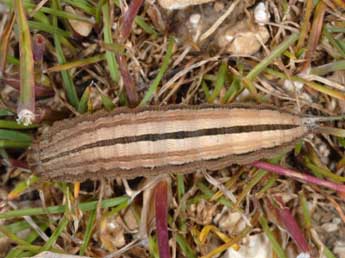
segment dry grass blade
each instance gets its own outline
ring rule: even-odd
[[[220,17],[219,18],[209,29],[200,36],[200,41],[206,40],[209,36],[213,34],[217,29],[224,21],[233,11],[239,3],[240,1],[238,0],[232,3],[231,4],[225,13]]]
[[[304,42],[307,37],[309,28],[310,28],[310,20],[309,22],[312,13],[313,7],[313,0],[307,0],[306,2],[304,18],[303,17],[303,22],[301,28],[300,36],[298,42],[296,46],[297,50],[301,49],[304,44]]]
[[[8,46],[10,37],[15,20],[15,16],[13,12],[12,14],[6,25],[4,30],[1,36],[0,49],[0,79],[2,79],[2,77],[5,71],[6,64],[8,52]]]
[[[327,7],[327,6],[323,1],[319,1],[316,7],[314,12],[314,16],[310,34],[309,37],[306,56],[306,60],[303,67],[303,71],[307,71],[310,67],[311,61],[312,63],[312,58],[314,54],[320,38],[321,33],[322,33],[324,17]]]

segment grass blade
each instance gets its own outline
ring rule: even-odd
[[[120,30],[122,40],[126,40],[129,36],[132,29],[132,25],[135,18],[143,2],[143,0],[132,0],[129,6],[127,11],[125,12],[123,16],[123,21]]]
[[[105,58],[103,54],[99,55],[98,55],[80,60],[73,61],[68,63],[60,64],[54,66],[47,69],[46,72],[53,72],[64,71],[70,69],[84,66],[96,63],[104,60]]]
[[[303,71],[308,71],[306,70],[310,68],[311,61],[314,54],[320,38],[323,26],[324,17],[325,15],[327,6],[326,5],[323,1],[319,1],[315,8],[314,13],[313,21],[308,41],[306,56],[306,61],[303,68]]]
[[[44,251],[48,251],[56,242],[58,238],[61,234],[68,224],[69,221],[66,216],[64,216],[59,223],[58,227],[56,228],[51,236],[45,244],[41,249],[40,251],[42,252]]]
[[[26,126],[32,124],[35,114],[35,93],[34,88],[35,84],[34,71],[34,64],[31,41],[31,36],[30,31],[25,12],[22,0],[15,0],[15,9],[17,22],[19,33],[20,60],[20,94],[17,106],[18,119],[18,123],[22,123]]]
[[[66,92],[66,93],[68,100],[73,107],[77,109],[79,104],[79,100],[77,94],[73,81],[70,75],[67,71],[61,71],[61,75],[63,80],[63,86]],[[63,64],[67,62],[66,61],[63,52],[60,39],[60,36],[54,34],[54,43],[56,51],[57,59],[59,64]],[[58,0],[53,0],[53,8],[55,9],[59,9],[59,4]],[[53,17],[53,25],[58,28],[58,24],[57,17]]]
[[[156,77],[150,86],[148,90],[145,95],[140,104],[140,106],[143,106],[147,104],[151,99],[153,95],[156,91],[160,82],[163,77],[163,76],[167,69],[172,57],[174,44],[175,42],[173,37],[170,37],[168,41],[167,51],[163,59],[163,61],[158,73]]]
[[[85,252],[91,238],[92,231],[95,225],[96,213],[97,209],[95,209],[91,211],[89,217],[86,229],[85,228],[85,232],[83,242],[80,248],[80,252],[79,253],[81,256],[84,255]]]
[[[212,94],[208,99],[209,104],[210,103],[213,103],[216,98],[218,97],[221,90],[224,87],[225,79],[227,71],[227,65],[224,61],[220,66],[218,72],[216,76],[216,82],[215,87]]]
[[[110,8],[108,3],[105,3],[102,8],[104,26],[103,27],[103,32],[104,42],[107,44],[113,44],[112,33],[111,31]],[[118,82],[120,74],[119,75],[119,70],[118,65],[116,61],[115,54],[107,50],[105,55],[111,79],[114,81],[112,82]]]
[[[279,258],[287,258],[287,256],[285,254],[285,253],[282,248],[277,241],[269,228],[267,220],[262,216],[259,219],[261,226],[266,235],[269,239],[272,245],[272,247],[274,251]]]
[[[0,139],[3,140],[11,140],[21,142],[31,142],[32,140],[32,139],[31,135],[15,131],[10,130],[0,129]]]
[[[8,211],[6,212],[0,213],[0,219],[5,219],[17,217],[28,216],[34,216],[47,214],[56,214],[65,212],[66,208],[64,204],[59,206],[52,206],[45,208],[30,208],[15,210]],[[103,200],[101,203],[101,207],[103,208],[107,208],[117,206],[125,202],[129,202],[129,198],[126,196],[121,196],[123,197],[118,197],[110,199]],[[91,202],[80,203],[79,205],[79,209],[84,212],[96,209],[98,202],[99,201],[89,201]]]
[[[19,124],[15,121],[9,120],[0,120],[0,128],[13,129],[31,129],[39,127],[37,126],[39,125],[32,124],[29,126],[25,126],[21,124]]]
[[[251,70],[245,78],[246,79],[250,81],[252,81],[273,62],[273,60],[280,56],[281,54],[299,38],[299,34],[297,33],[293,33],[292,35],[279,45],[273,50],[272,51],[270,55],[265,58]]]
[[[84,91],[84,92],[79,103],[77,111],[82,114],[83,113],[87,112],[88,108],[88,103],[90,96],[90,87],[87,87]]]
[[[13,26],[15,21],[15,16],[13,12],[5,27],[1,36],[0,49],[0,78],[2,77],[5,70],[6,65],[7,57],[9,42],[12,31]]]

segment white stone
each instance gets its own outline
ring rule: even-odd
[[[262,2],[261,2],[255,7],[254,12],[254,16],[256,23],[260,25],[264,25],[264,24],[269,22],[270,16],[270,15],[267,9],[265,4]]]
[[[257,25],[253,28],[247,20],[243,20],[231,27],[222,32],[218,33],[218,44],[221,49],[225,47],[227,52],[236,55],[251,55],[257,52],[261,47],[261,43],[265,43],[269,40],[270,35],[266,27]]]
[[[189,21],[193,27],[197,27],[198,23],[199,24],[201,17],[201,15],[197,13],[193,14],[192,14],[189,19]]]
[[[290,92],[293,92],[295,90],[298,92],[302,90],[304,85],[304,83],[303,82],[299,82],[287,80],[285,80],[283,85],[284,89],[285,89]]]
[[[237,251],[232,248],[229,248],[226,253],[222,258],[272,258],[272,247],[270,242],[265,234],[261,233],[262,234],[253,235],[246,238],[245,239],[244,243],[240,244],[240,249]]]
[[[299,255],[295,258],[310,258],[310,254],[308,253],[302,253],[298,254]]]

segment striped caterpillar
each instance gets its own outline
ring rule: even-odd
[[[160,107],[149,107],[132,109],[122,108],[112,112],[99,112],[57,122],[51,127],[46,129],[33,145],[28,153],[28,162],[31,169],[44,179],[50,179],[72,181],[82,181],[86,179],[98,179],[102,177],[120,177],[131,178],[139,176],[148,176],[167,173],[188,173],[202,168],[212,170],[217,170],[233,164],[247,164],[265,158],[269,158],[293,148],[297,142],[317,127],[314,120],[310,118],[306,118],[268,106],[256,106],[244,104],[183,106],[175,105]]]

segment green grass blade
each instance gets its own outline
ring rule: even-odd
[[[66,209],[65,205],[61,205],[59,206],[53,206],[45,208],[30,208],[14,210],[9,211],[1,213],[0,214],[0,219],[5,219],[26,216],[34,216],[47,214],[51,214],[64,213]],[[129,198],[126,196],[121,196],[123,197],[118,197],[104,200],[100,203],[102,208],[107,208],[117,206],[125,202],[129,202]],[[79,205],[79,209],[84,212],[92,210],[96,208],[97,206],[98,201],[89,201],[91,202],[80,203]]]
[[[84,12],[90,15],[94,16],[96,15],[96,11],[95,7],[91,5],[88,1],[78,0],[79,1],[71,0],[64,0],[64,3],[67,3],[72,6],[78,8]]]
[[[12,110],[7,109],[3,108],[5,109],[0,109],[0,117],[3,116],[13,116],[16,114],[11,111]]]
[[[46,32],[51,34],[54,35],[62,37],[70,37],[71,35],[71,33],[67,31],[65,31],[51,25],[35,21],[30,21],[28,22],[31,29]]]
[[[186,240],[180,234],[176,234],[176,241],[178,245],[181,249],[183,253],[184,253],[186,257],[191,258],[195,258],[197,257],[194,250],[190,247]]]
[[[208,199],[212,198],[212,197],[215,193],[211,190],[204,184],[202,182],[198,182],[197,185],[197,186],[204,195],[202,199],[205,199],[205,195]],[[224,197],[222,197],[217,200],[218,201],[220,205],[221,204],[229,208],[233,208],[234,205],[233,204],[230,200]],[[193,201],[192,199],[191,201]]]
[[[272,245],[272,247],[274,251],[279,258],[287,258],[284,252],[282,247],[280,246],[278,242],[275,238],[268,225],[268,223],[266,219],[262,216],[259,219],[259,221],[266,235],[269,239]]]
[[[84,91],[84,92],[80,100],[78,107],[78,109],[77,109],[79,113],[83,114],[83,113],[87,112],[88,108],[88,103],[90,96],[90,87],[87,87]]]
[[[324,247],[324,255],[328,258],[336,258],[336,257],[325,245]]]
[[[63,80],[63,86],[66,92],[67,98],[71,105],[77,109],[79,104],[79,100],[77,94],[73,81],[68,71],[61,71],[61,75]],[[56,51],[58,63],[61,64],[67,63],[66,62],[61,44],[60,38],[58,35],[54,34],[54,43]],[[58,0],[53,0],[52,4],[54,9],[58,9],[59,8],[59,4]],[[53,17],[53,26],[58,27],[58,24],[57,17]]]
[[[150,257],[156,258],[160,258],[159,256],[157,240],[155,237],[149,236],[148,239],[148,247],[150,255]]]
[[[79,60],[74,61],[67,63],[62,64],[60,65],[56,65],[47,69],[46,72],[51,72],[62,71],[70,69],[84,66],[96,63],[104,60],[104,58],[105,58],[103,54],[99,55],[94,56]]]
[[[341,61],[337,61],[333,62],[320,66],[312,68],[311,69],[310,73],[313,74],[321,76],[325,75],[331,72],[340,71],[345,70],[345,60],[339,60]]]
[[[177,178],[177,192],[179,207],[181,214],[184,214],[186,209],[186,205],[184,199],[183,201],[183,197],[185,194],[184,175],[180,175],[180,174],[176,176]],[[182,216],[181,215],[178,219],[179,225],[180,230],[183,232],[187,231],[186,218],[185,218]]]
[[[237,77],[235,77],[232,82],[229,88],[226,92],[223,98],[222,104],[223,103],[227,103],[232,101],[243,88],[241,86],[241,82],[239,78]]]
[[[76,108],[77,108],[79,104],[79,100],[77,94],[73,81],[68,71],[61,71],[61,75],[63,80],[63,86],[66,92],[67,97],[70,103]],[[65,64],[65,57],[64,57],[59,37],[60,36],[54,35],[54,42],[57,53],[58,62],[61,64]]]
[[[15,187],[8,195],[8,199],[11,200],[18,198],[23,193],[34,184],[38,182],[38,177],[34,175],[31,175],[26,179],[17,183]]]
[[[31,142],[32,140],[32,139],[31,135],[15,131],[3,129],[0,129],[0,139],[3,140],[11,140],[21,142]]]
[[[90,212],[90,213],[87,225],[87,227],[86,227],[83,241],[82,246],[81,244],[79,255],[83,256],[85,252],[91,238],[92,231],[95,225],[94,223],[96,218],[96,213],[97,209],[95,209]]]
[[[338,51],[342,58],[345,58],[345,49],[339,41],[335,38],[333,36],[330,32],[327,26],[326,26],[323,31],[324,36],[327,38],[331,45],[335,47]]]
[[[101,92],[101,99],[102,103],[106,110],[111,111],[115,108],[115,106],[112,102],[111,98],[107,97],[109,96],[103,95]]]
[[[145,95],[140,104],[140,106],[143,106],[147,104],[151,99],[153,95],[156,91],[160,82],[163,77],[164,74],[168,68],[169,63],[170,63],[173,52],[174,42],[175,44],[174,38],[172,37],[170,37],[168,41],[168,44],[166,53],[163,59],[163,61],[158,73],[156,77],[150,86],[148,90]]]
[[[208,98],[208,102],[211,103],[213,103],[216,98],[218,97],[221,90],[224,87],[225,79],[227,71],[227,65],[224,61],[220,66],[216,76],[216,81],[215,88],[213,91],[212,95]]]
[[[259,74],[267,68],[273,61],[273,60],[282,55],[283,52],[290,46],[299,38],[299,34],[297,33],[293,33],[293,34],[279,45],[272,51],[270,55],[265,58],[251,70],[245,78],[246,79],[250,81],[253,81],[257,76]]]
[[[153,36],[154,39],[158,37],[158,33],[154,28],[154,27],[147,23],[146,22],[143,17],[139,16],[136,16],[134,22],[140,27],[147,33]]]
[[[24,220],[20,221],[18,221],[8,225],[4,226],[6,229],[14,234],[18,233],[19,232],[27,229],[30,228],[30,225]],[[1,233],[0,234],[0,238],[4,237],[5,235]]]
[[[70,13],[65,11],[47,7],[46,6],[42,6],[33,16],[35,18],[39,15],[45,14],[49,14],[52,16],[60,17],[62,18],[76,20],[87,22],[91,22],[91,20],[87,18]],[[32,3],[31,2],[31,1],[24,0],[23,3],[24,8],[30,13],[35,7],[36,9],[36,4]],[[13,7],[13,1],[11,0],[1,0],[0,2],[6,3],[9,7]],[[80,0],[78,1],[74,1],[72,2],[79,3],[79,6],[83,6],[85,5],[81,5],[81,1]],[[66,1],[63,2],[67,2],[67,0]]]
[[[20,245],[24,246],[27,250],[33,251],[37,251],[39,250],[39,246],[36,246],[32,245],[28,242],[27,241],[20,238],[16,235],[8,230],[8,229],[1,225],[0,226],[0,232],[4,235],[6,236],[17,244]]]
[[[202,80],[201,86],[205,95],[206,99],[209,99],[211,95],[208,87],[205,81],[206,80]]]
[[[14,149],[19,148],[19,149],[28,148],[31,144],[31,142],[21,141],[23,142],[12,140],[0,140],[0,148],[10,148]]]
[[[112,44],[113,42],[111,29],[110,12],[109,4],[105,3],[102,8],[104,26],[103,29],[104,42],[107,44]],[[116,61],[115,54],[107,50],[105,55],[111,79],[115,82],[119,82],[118,81],[120,77],[118,65]]]
[[[10,252],[7,254],[6,258],[13,258],[26,257],[31,256],[37,253],[39,251],[35,252],[32,252],[32,255],[28,255],[27,252],[20,249],[21,246],[17,246],[16,248],[12,248]],[[39,235],[38,234],[36,231],[31,231],[25,240],[26,242],[31,244],[32,242],[36,240]],[[40,224],[39,226],[43,232],[48,228],[48,225],[46,224]],[[24,221],[28,226],[29,227],[30,227],[29,224],[28,225],[26,221]]]
[[[9,64],[15,65],[19,65],[20,63],[20,61],[18,59],[11,55],[7,55],[7,58],[6,58]]]
[[[236,207],[240,207],[241,202],[244,200],[254,186],[258,184],[268,173],[267,171],[262,170],[258,170],[248,183],[246,184],[241,193],[237,195],[237,201],[235,205]]]
[[[54,231],[50,238],[48,240],[40,250],[41,252],[50,250],[50,249],[56,242],[58,238],[66,227],[68,225],[69,221],[65,215],[60,221],[57,227]]]
[[[11,120],[0,120],[0,128],[11,129],[33,129],[38,127],[38,125],[32,124],[29,126],[25,126],[21,124],[19,124],[15,121]]]

